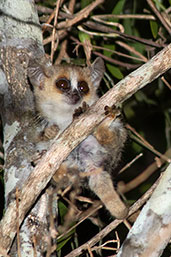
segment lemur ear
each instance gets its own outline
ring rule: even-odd
[[[42,58],[35,59],[31,59],[29,60],[28,69],[28,76],[31,83],[34,87],[37,86],[43,86],[45,77],[49,77],[52,76],[53,72],[52,65],[49,60],[45,57],[40,57]]]
[[[91,79],[93,83],[94,86],[97,87],[98,87],[103,76],[105,71],[105,67],[103,59],[101,57],[97,57],[90,67],[91,75]]]

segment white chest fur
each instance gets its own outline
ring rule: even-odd
[[[56,124],[59,128],[61,132],[67,127],[70,125],[73,119],[73,114],[76,107],[77,109],[77,105],[74,105],[73,109],[72,106],[67,104],[68,103],[63,103],[63,105],[58,104],[55,102],[50,101],[48,102],[49,101],[45,102],[41,105],[41,110],[45,118],[52,124]]]

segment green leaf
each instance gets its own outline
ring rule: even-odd
[[[72,237],[72,235],[71,235],[65,239],[63,239],[63,240],[59,242],[57,240],[57,251],[60,251],[63,247]]]
[[[122,73],[119,68],[113,65],[109,64],[106,65],[108,69],[114,77],[120,80],[121,79],[124,77]]]
[[[75,233],[76,229],[74,227],[73,229],[61,238],[58,240],[57,241],[57,251],[60,251],[65,244],[72,238],[74,233]],[[73,225],[76,223],[71,224]]]
[[[136,101],[131,100],[133,101],[127,102],[127,103],[124,107],[124,112],[127,119],[128,120],[129,120],[135,117],[135,111],[133,107],[134,107],[134,102]]]
[[[104,44],[103,47],[114,51],[115,50],[115,46],[112,44],[113,45],[108,44]],[[111,57],[111,56],[113,53],[109,51],[105,50],[104,49],[103,54],[107,57]]]
[[[83,43],[88,40],[90,41],[91,39],[89,35],[83,32],[79,31],[78,36],[81,42]]]
[[[68,208],[64,205],[64,203],[59,200],[58,203],[59,214],[61,219],[61,223],[63,224],[64,220],[64,218],[67,212],[68,212]]]
[[[147,183],[142,185],[141,185],[139,189],[139,190],[143,195],[151,186],[151,184]]]
[[[139,92],[136,92],[134,96],[135,96],[136,100],[139,102],[144,102],[150,105],[157,105],[157,103],[153,100],[146,96],[142,91],[137,91]]]
[[[106,65],[111,74],[116,78],[120,80],[121,79],[124,77],[122,73],[119,68],[114,65],[110,64],[108,64]],[[108,58],[113,58],[111,57],[113,53],[109,51],[105,50],[103,52],[105,56],[110,57]],[[104,47],[109,49],[111,50],[115,50],[115,46],[113,45],[109,45],[105,44]]]
[[[163,1],[158,0],[154,0],[154,2],[156,6],[159,11],[165,11],[166,9],[162,3],[161,2]]]
[[[158,25],[156,21],[150,21],[150,25],[153,37],[153,38],[157,39],[156,38],[158,34]]]
[[[120,14],[124,12],[122,11],[125,4],[126,0],[119,0],[115,6],[112,12],[112,14]]]
[[[83,9],[84,8],[92,2],[91,0],[81,0],[81,9]]]
[[[142,152],[143,151],[143,147],[139,144],[133,141],[132,143],[132,147],[133,151],[137,154]]]
[[[133,21],[130,19],[124,19],[123,22],[123,24],[125,31],[126,34],[133,35],[133,26],[132,25]]]

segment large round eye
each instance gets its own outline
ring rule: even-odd
[[[78,84],[78,88],[81,93],[86,94],[89,92],[89,87],[86,81],[80,81]]]
[[[56,87],[61,90],[64,91],[66,91],[70,89],[70,81],[65,78],[61,78],[57,80],[56,83]]]

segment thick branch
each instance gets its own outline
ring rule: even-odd
[[[128,236],[120,250],[117,256],[118,257],[136,256],[139,257],[154,257],[161,256],[161,253],[168,243],[171,237],[171,192],[170,187],[171,181],[170,183],[171,171],[171,163],[164,173],[161,179],[159,184],[152,195],[150,199],[144,207],[133,226],[129,232]]]
[[[106,105],[110,106],[113,104],[117,105],[127,99],[144,86],[152,81],[171,68],[171,44],[170,44],[145,64],[121,81],[112,89],[105,94],[89,111],[73,122],[69,128],[65,131],[63,133],[52,146],[50,150],[45,155],[40,162],[35,168],[24,185],[20,195],[19,216],[20,225],[23,220],[25,215],[47,184],[62,162],[74,148],[92,132],[93,128],[105,118],[104,113],[104,108]],[[10,204],[0,225],[0,238],[3,238],[0,244],[1,248],[9,249],[16,232],[16,205],[15,201]]]

